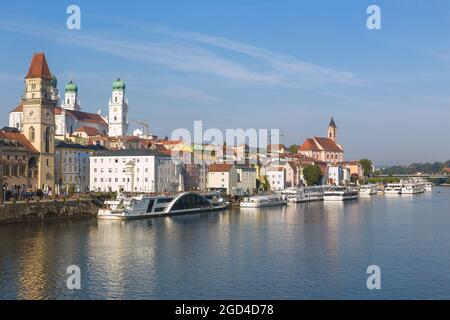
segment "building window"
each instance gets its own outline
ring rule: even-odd
[[[29,136],[30,142],[35,142],[35,131],[34,127],[30,127],[29,132]]]
[[[47,127],[45,133],[45,140],[44,138],[45,146],[45,153],[49,153],[50,151],[50,146],[52,142],[52,131],[51,127]]]

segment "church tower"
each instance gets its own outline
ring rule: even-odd
[[[335,143],[337,139],[337,127],[333,118],[332,116],[330,123],[328,127],[328,138],[332,139]]]
[[[109,119],[108,121],[109,129],[108,136],[123,136],[127,135],[128,131],[128,102],[125,96],[125,85],[123,81],[119,78],[113,82],[112,89],[112,96],[109,102]]]
[[[58,102],[55,98],[54,85],[54,78],[50,72],[44,53],[35,53],[25,79],[25,93],[22,99],[23,109],[23,133],[38,153],[38,184],[37,188],[44,190],[54,187],[55,157],[54,159],[55,127],[54,109]]]
[[[65,86],[65,89],[64,102],[62,107],[67,110],[71,110],[80,111],[81,109],[78,97],[78,88],[76,84],[71,81]]]

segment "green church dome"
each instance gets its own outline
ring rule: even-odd
[[[113,90],[125,90],[125,83],[119,78],[115,81],[114,81],[112,86]]]
[[[71,81],[65,86],[65,92],[78,92],[78,88],[76,84]]]
[[[51,83],[54,88],[57,88],[57,82],[58,82],[56,77],[53,73],[51,76],[52,76],[52,81]]]

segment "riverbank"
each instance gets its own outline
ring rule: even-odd
[[[99,206],[91,200],[85,199],[87,200],[62,200],[26,202],[19,202],[0,205],[0,224],[14,223],[30,221],[37,221],[61,218],[78,217],[94,216],[97,214]]]

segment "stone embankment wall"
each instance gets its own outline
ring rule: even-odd
[[[99,207],[99,203],[88,200],[69,200],[65,201],[59,200],[57,201],[25,202],[11,203],[0,205],[0,224],[9,223],[31,221],[37,221],[56,218],[88,216],[94,216],[97,214]]]

